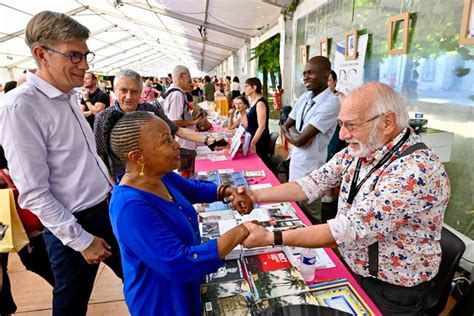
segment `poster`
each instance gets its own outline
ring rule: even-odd
[[[336,44],[336,49],[334,66],[334,70],[338,77],[337,90],[347,95],[351,91],[360,86],[364,83],[364,67],[366,51],[368,39],[368,34],[365,34],[358,37],[357,58],[353,60],[345,60],[344,50],[345,48],[345,39]]]

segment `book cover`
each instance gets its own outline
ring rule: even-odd
[[[220,211],[214,211],[200,212],[199,215],[199,222],[204,223],[210,222],[214,222],[222,220],[234,219],[234,213],[230,210],[224,210]]]
[[[288,220],[299,220],[299,218],[290,203],[284,202],[282,203],[277,203],[260,205],[261,208],[264,208],[268,210],[269,215],[272,219],[277,221]]]
[[[360,315],[369,316],[374,315],[374,313],[352,287],[348,282],[338,282],[325,286],[319,287],[310,292],[316,299],[321,306],[325,306],[340,310],[355,315]]]
[[[277,252],[273,252],[253,255],[244,257],[244,262],[248,272],[254,274],[261,272],[265,272],[280,269],[289,268],[292,266],[286,255],[282,250]]]
[[[263,300],[282,296],[299,294],[310,289],[309,288],[298,270],[294,267],[264,272],[260,272],[255,274],[251,274],[251,277],[259,298]]]
[[[221,173],[220,176],[220,180],[222,184],[227,184],[235,187],[238,186],[243,186],[247,187],[248,185],[243,172],[241,171],[236,171],[238,172],[225,173]]]
[[[223,266],[219,268],[217,272],[209,274],[205,276],[203,282],[204,284],[215,283],[220,283],[224,282],[242,280],[244,277],[241,264],[241,261],[237,259],[231,260],[226,260]]]
[[[302,292],[302,293],[291,295],[284,296],[263,300],[258,304],[259,310],[263,310],[263,311],[267,310],[271,308],[279,307],[291,305],[312,305],[319,306],[318,302],[313,295],[307,292]]]
[[[252,315],[253,300],[246,296],[237,295],[221,298],[217,298],[211,301],[203,301],[203,315],[210,316],[230,315],[231,316],[243,316]]]
[[[205,284],[201,285],[201,300],[203,303],[211,301],[214,301],[218,298],[228,297],[237,295],[248,296],[253,296],[252,292],[251,292],[249,283],[244,279],[240,279],[240,280],[216,283]]]
[[[230,209],[229,204],[226,204],[220,201],[212,203],[207,203],[195,204],[194,207],[195,208],[197,212],[201,213],[202,212],[212,212],[224,210],[228,210]]]

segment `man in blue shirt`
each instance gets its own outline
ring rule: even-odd
[[[289,174],[289,181],[293,181],[308,175],[311,171],[320,167],[326,162],[328,144],[335,130],[340,106],[338,99],[328,87],[328,79],[331,69],[330,61],[325,57],[321,56],[317,56],[310,59],[306,64],[303,73],[303,80],[307,91],[296,102],[288,118],[282,128],[282,132],[286,138],[293,146],[291,152],[291,158]],[[321,199],[318,199],[311,203],[304,201],[300,202],[300,206],[304,212],[313,224],[321,222]]]

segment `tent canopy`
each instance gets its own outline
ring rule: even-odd
[[[176,64],[183,64],[189,67],[193,74],[209,72],[240,48],[249,43],[251,37],[259,35],[276,24],[282,10],[289,4],[290,0],[243,0],[239,1],[223,0],[129,0],[62,0],[53,1],[3,0],[0,4],[0,68],[9,69],[28,69],[37,67],[24,40],[25,27],[32,16],[39,12],[46,10],[61,12],[69,15],[90,29],[91,35],[87,43],[90,49],[96,56],[91,65],[91,70],[106,74],[113,74],[122,68],[132,68],[147,76],[168,74]]]

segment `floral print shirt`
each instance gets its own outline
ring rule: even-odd
[[[316,199],[327,189],[340,185],[338,213],[334,219],[328,221],[329,227],[345,261],[355,273],[364,276],[369,276],[368,246],[375,242],[379,241],[379,254],[378,279],[396,285],[410,287],[431,279],[437,274],[441,259],[440,239],[444,214],[450,195],[450,183],[444,168],[439,159],[430,149],[420,149],[396,160],[398,155],[413,144],[421,142],[421,138],[411,130],[410,136],[390,160],[372,174],[362,186],[351,205],[347,201],[358,158],[352,155],[352,151],[349,147],[337,154],[325,165],[297,181],[310,201]],[[358,180],[362,180],[377,163],[405,134],[406,129],[393,139],[366,158],[360,158],[362,162]]]

